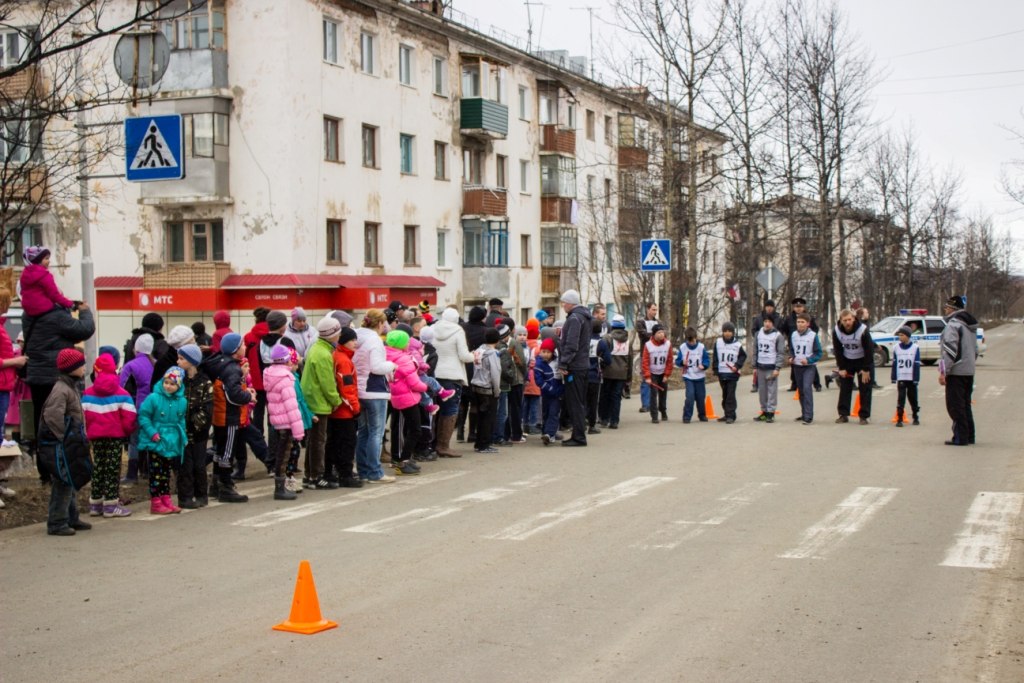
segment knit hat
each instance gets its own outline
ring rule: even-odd
[[[133,349],[137,355],[148,355],[152,354],[154,347],[154,337],[148,333],[139,335],[136,340]]]
[[[515,336],[524,335],[529,334],[525,326],[515,326],[514,331]]]
[[[487,316],[487,310],[484,308],[479,306],[475,306],[470,309],[468,316],[468,322],[473,323],[478,323],[483,321]]]
[[[108,354],[100,354],[94,363],[93,370],[98,374],[104,373],[104,372],[112,374],[116,372],[116,363],[113,358],[113,357]]]
[[[299,320],[306,320],[306,314],[305,310],[301,307],[295,307],[291,312],[291,317],[292,321]]]
[[[221,343],[221,352],[225,355],[232,355],[238,350],[242,343],[242,335],[232,332],[223,336]]]
[[[499,331],[495,328],[486,328],[484,335],[484,342],[487,344],[496,344],[500,339]]]
[[[270,354],[271,362],[274,364],[284,364],[289,362],[291,354],[289,347],[282,344],[276,344],[271,350]]]
[[[198,345],[191,343],[184,345],[178,349],[178,356],[186,360],[191,366],[199,366],[202,361],[202,352]]]
[[[441,315],[442,320],[447,322],[454,323],[458,323],[459,319],[459,314],[457,310],[453,308],[449,307],[445,308]]]
[[[341,330],[339,341],[339,345],[342,345],[357,339],[357,334],[355,330],[348,326],[344,326]]]
[[[288,323],[288,316],[284,313],[282,311],[274,310],[267,315],[266,321],[269,330],[277,330],[285,327]]]
[[[185,373],[183,369],[177,366],[171,366],[164,374],[162,379],[172,378],[179,387],[183,384]]]
[[[334,318],[328,316],[321,319],[317,325],[317,330],[318,334],[321,339],[327,339],[336,335],[341,331],[341,324]]]
[[[557,343],[553,337],[549,337],[541,342],[540,349],[555,352],[557,347]]]
[[[429,313],[431,310],[430,304],[427,300],[423,300],[418,304],[418,308],[421,313]]]
[[[909,326],[904,325],[900,327],[897,331],[897,335],[905,335],[909,337],[912,336],[913,332]]]
[[[144,327],[154,331],[159,332],[164,328],[164,321],[161,315],[155,312],[151,312],[144,315],[141,322],[142,327]]]
[[[110,355],[114,361],[115,367],[119,365],[121,360],[120,351],[116,347],[112,346],[100,346],[97,353],[102,354]]]
[[[400,350],[404,350],[408,347],[410,338],[406,332],[399,330],[393,330],[386,335],[385,344],[390,347]]]
[[[550,326],[545,326],[540,329],[539,334],[540,339],[543,340],[550,338],[554,339],[558,337],[558,331],[554,327]]]
[[[420,340],[425,344],[433,344],[435,337],[435,333],[433,329],[429,327],[425,326],[420,330],[419,336]]]
[[[611,328],[614,329],[625,329],[626,325],[625,317],[621,314],[617,314],[612,317]]]
[[[334,310],[329,315],[339,322],[342,328],[349,327],[353,320],[353,316],[343,310]]]
[[[503,340],[508,338],[511,333],[511,328],[507,325],[502,324],[498,327],[494,328],[498,331],[499,340]]]
[[[530,318],[526,323],[525,327],[528,339],[538,339],[540,328],[540,322],[534,318]]]
[[[722,333],[729,331],[735,334],[736,330],[735,325],[731,322],[725,322],[722,326]]]
[[[581,305],[581,298],[579,292],[573,289],[568,290],[561,296],[560,301],[564,303],[575,305]]]
[[[81,351],[73,347],[62,349],[57,356],[57,367],[60,372],[68,374],[85,365],[85,358]]]
[[[50,250],[42,246],[28,246],[23,251],[23,258],[26,266],[31,265],[39,265],[44,258],[50,254]]]
[[[541,309],[536,312],[534,317],[540,322],[542,322],[548,318],[549,314],[545,310]]]
[[[183,325],[176,325],[169,333],[167,337],[167,341],[173,348],[178,349],[183,346],[192,342],[195,340],[195,335],[191,328]]]
[[[956,310],[960,310],[966,308],[966,298],[961,295],[953,295],[945,302],[945,306],[952,308]]]
[[[405,323],[400,323],[394,328],[398,331],[405,332],[408,336],[413,337],[413,331],[411,326]]]

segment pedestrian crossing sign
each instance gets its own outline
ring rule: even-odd
[[[139,182],[163,180],[175,180],[184,178],[183,134],[182,116],[177,114],[155,116],[137,117],[125,119],[125,143],[126,179],[131,182]]]
[[[641,240],[640,259],[641,272],[652,272],[667,271],[671,270],[671,243],[669,239],[646,239]]]

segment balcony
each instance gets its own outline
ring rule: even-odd
[[[0,80],[0,95],[9,102],[15,102],[23,100],[30,100],[36,97],[44,97],[46,85],[37,66],[30,65],[15,74],[4,79]]]
[[[480,97],[461,98],[460,105],[460,132],[464,135],[487,140],[500,139],[505,139],[508,132],[508,106]]]
[[[160,97],[176,97],[184,91],[202,91],[228,89],[230,85],[228,78],[228,54],[226,50],[212,49],[181,49],[183,50],[172,50],[167,70],[159,84]]]
[[[462,294],[464,299],[488,299],[493,297],[504,298],[511,296],[510,277],[510,269],[506,267],[476,266],[471,267],[467,266],[463,268],[462,283]]]
[[[463,185],[463,201],[462,216],[507,216],[507,193],[505,189],[488,187],[477,185]]]
[[[143,288],[184,289],[211,289],[218,288],[230,274],[230,264],[225,262],[189,262],[187,263],[150,263],[144,264],[143,280]]]
[[[47,192],[49,179],[46,167],[42,165],[18,165],[13,162],[9,162],[10,166],[3,173],[3,185],[0,195],[4,203],[10,208],[20,204],[37,205],[43,203],[47,197]]]
[[[578,289],[579,285],[577,275],[575,269],[571,269],[559,267],[541,267],[541,290],[542,296],[556,296],[569,289]]]
[[[649,162],[649,152],[644,148],[625,146],[620,145],[618,148],[618,165],[620,170],[646,170]]]
[[[553,124],[541,125],[542,134],[540,152],[551,152],[570,155],[574,155],[576,147],[576,131],[573,129],[569,129]]]
[[[541,223],[548,223],[572,224],[572,206],[573,200],[568,198],[552,197],[542,197],[541,202]]]

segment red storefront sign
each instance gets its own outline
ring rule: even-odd
[[[219,290],[211,289],[144,289],[133,291],[133,309],[138,310],[199,311],[216,310],[219,306]]]
[[[225,300],[225,308],[232,310],[247,310],[259,307],[284,310],[299,306],[312,310],[330,309],[336,307],[334,303],[336,289],[304,289],[300,295],[297,289],[238,289],[224,290]]]

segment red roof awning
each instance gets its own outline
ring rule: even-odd
[[[240,289],[257,288],[261,289],[280,288],[295,288],[299,287],[316,288],[330,288],[339,286],[338,276],[310,274],[248,274],[244,275],[231,275],[222,283],[221,288],[228,289]]]
[[[102,276],[94,278],[94,285],[97,290],[108,290],[131,289],[142,288],[144,279],[140,276]]]
[[[340,275],[334,276],[342,287],[376,287],[399,288],[417,288],[428,287],[433,288],[445,286],[445,282],[434,277],[428,276],[394,275]]]

